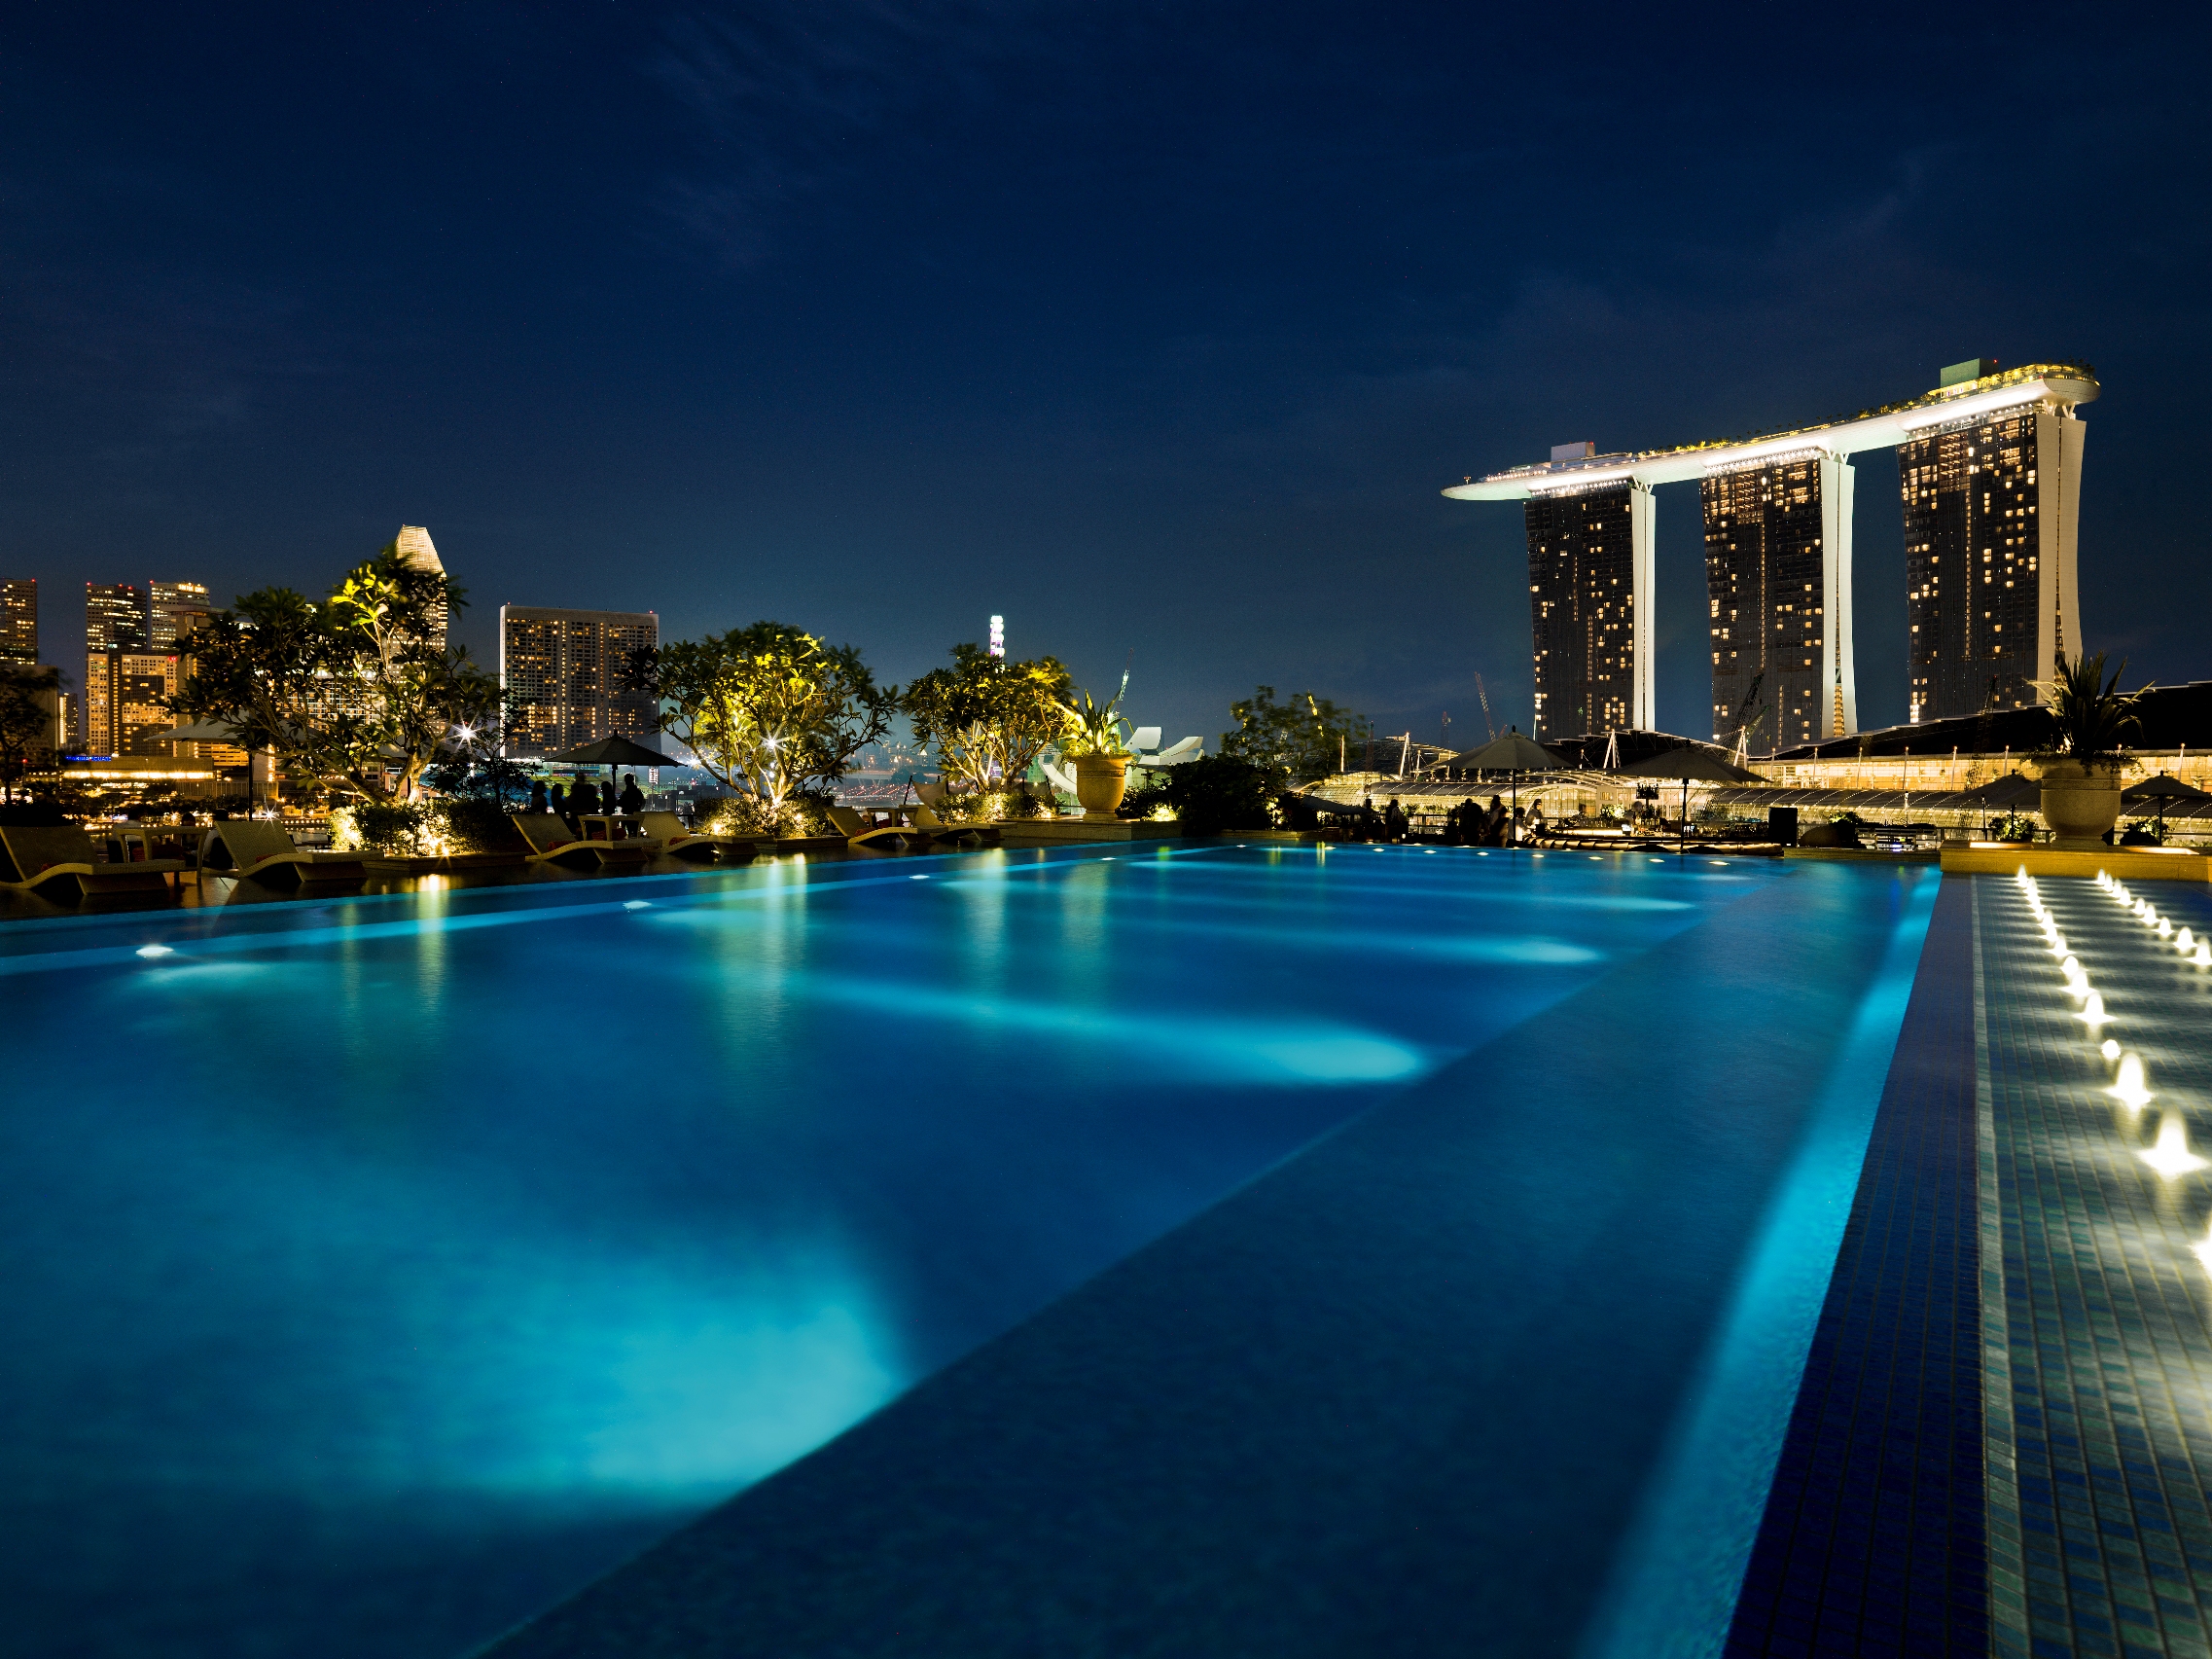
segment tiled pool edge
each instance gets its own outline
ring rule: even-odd
[[[2029,1652],[2029,1634],[2012,1380],[2010,1313],[2005,1281],[2003,1209],[1995,1123],[1979,884],[1970,884],[1974,1015],[1979,1233],[1981,1256],[1980,1274],[1981,1352],[1983,1369],[1984,1488],[1990,1624],[1987,1651],[2011,1659]]]
[[[1947,880],[1939,895],[1859,1184],[1726,1649],[1738,1658],[1823,1653],[1980,1653],[1988,1644],[1983,1502],[1983,1377],[1980,1281],[1987,1223],[1980,1188],[1995,1174],[1993,1149],[1983,1170],[1985,1092],[1979,1089],[1972,883]]]

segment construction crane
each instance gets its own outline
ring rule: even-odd
[[[1766,672],[1762,669],[1754,678],[1735,715],[1736,737],[1736,765],[1742,766],[1747,757],[1750,737],[1763,718],[1763,713],[1753,718]]]
[[[1489,741],[1496,741],[1496,735],[1484,685],[1481,673],[1477,670],[1476,675],[1479,697]]]

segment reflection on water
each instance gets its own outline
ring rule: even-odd
[[[1462,857],[1331,857],[1270,849],[1092,859],[974,856],[930,872],[782,864],[664,880],[253,907],[0,930],[0,967],[24,1047],[0,1120],[0,1312],[18,1338],[0,1350],[0,1498],[15,1544],[0,1576],[18,1629],[77,1653],[456,1653],[614,1563],[650,1533],[770,1471],[1372,1102],[1758,884],[1656,867],[1522,869]]]

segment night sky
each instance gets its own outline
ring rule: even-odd
[[[1957,358],[2093,362],[2080,567],[2089,643],[2131,659],[2130,680],[2212,677],[2207,642],[2206,14],[2179,8],[1368,7],[1267,4],[808,4],[730,6],[12,7],[0,37],[0,573],[40,578],[47,657],[79,674],[83,582],[195,578],[228,597],[277,581],[316,592],[408,523],[425,523],[474,602],[460,634],[490,659],[501,601],[659,610],[665,638],[773,617],[862,647],[879,673],[904,682],[1004,612],[1015,655],[1052,651],[1101,692],[1130,667],[1133,714],[1211,740],[1255,681],[1336,697],[1394,731],[1480,739],[1479,670],[1499,723],[1529,724],[1528,608],[1519,508],[1444,502],[1441,487],[1587,438],[1611,451],[1796,423],[1923,391]],[[1859,706],[1868,726],[1905,717],[1903,568],[1893,456],[1859,457]],[[1702,735],[1707,693],[1696,487],[1659,492],[1659,705],[1662,725]]]

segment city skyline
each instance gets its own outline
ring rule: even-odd
[[[1362,19],[1293,2],[1126,18],[1042,11],[1001,29],[981,10],[557,11],[536,19],[267,14],[214,27],[154,10],[120,31],[61,8],[28,15],[0,49],[26,99],[0,114],[16,162],[18,266],[0,298],[13,356],[0,571],[43,577],[46,631],[66,634],[83,581],[196,571],[221,599],[369,554],[403,521],[433,525],[475,595],[454,635],[492,662],[498,600],[659,611],[671,640],[772,618],[863,646],[880,678],[907,682],[1003,613],[1017,650],[1052,649],[1094,691],[1130,678],[1146,721],[1214,735],[1256,683],[1308,689],[1422,738],[1481,736],[1478,671],[1497,718],[1528,728],[1533,696],[1522,527],[1436,499],[1435,487],[1587,435],[1614,445],[1741,430],[1877,402],[1964,355],[2080,351],[2106,374],[2097,481],[2082,501],[2090,645],[2167,684],[2206,671],[2192,622],[2212,599],[2190,508],[2148,481],[2186,470],[2212,421],[2194,395],[2207,347],[2173,297],[2194,292],[2205,134],[2185,74],[2207,25],[2126,14],[2087,30],[1934,25],[1925,52],[1779,15],[1740,32],[1626,17],[1603,64],[1563,53],[1550,20],[1418,8]],[[1905,551],[1893,452],[1857,463],[1860,724],[1906,720]],[[1675,732],[1711,728],[1702,526],[1659,487],[1654,721]],[[1993,109],[2035,108],[2063,83],[2071,115],[2034,119],[2012,162],[1975,164]],[[1615,213],[1594,213],[1562,180],[1611,177],[1633,155],[1638,186]],[[2064,245],[2111,257],[2028,257],[2053,201],[2068,202]],[[1774,73],[1776,60],[1822,62],[1814,82]],[[1947,69],[1974,43],[1971,96]]]

